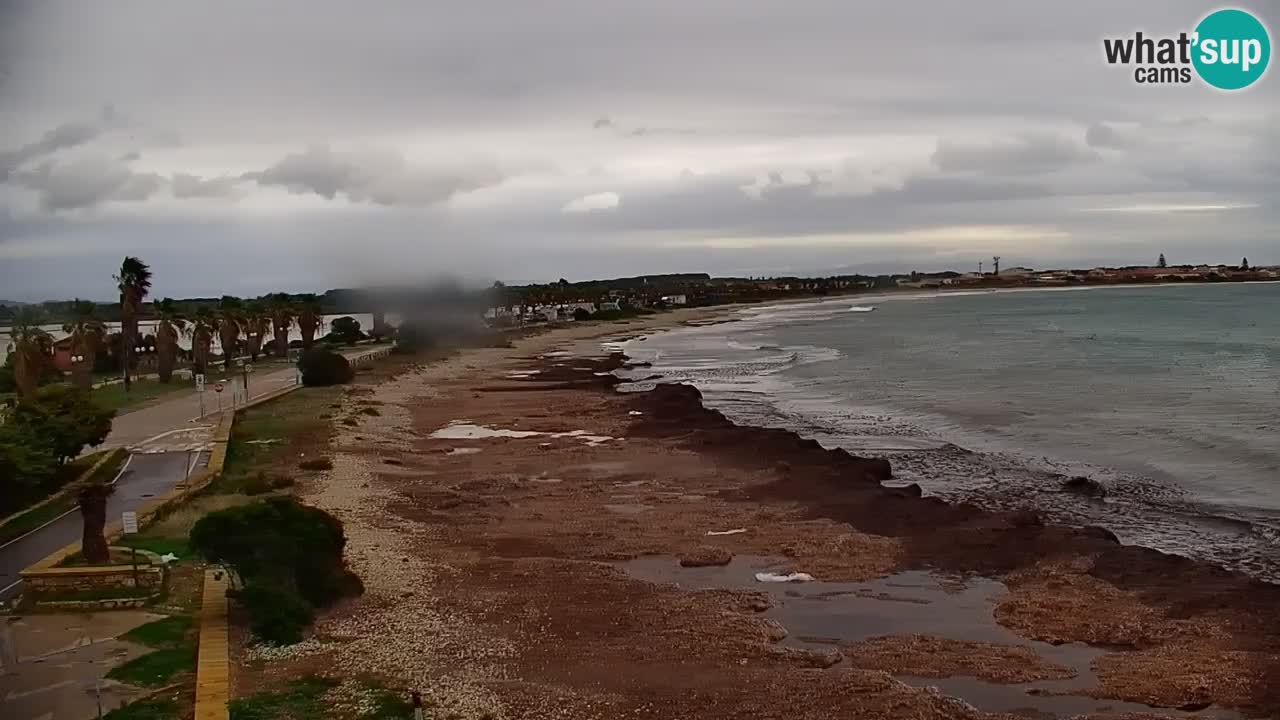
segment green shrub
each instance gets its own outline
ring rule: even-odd
[[[325,607],[344,595],[359,594],[362,590],[359,579],[345,569],[343,551],[346,541],[341,522],[322,510],[304,505],[289,497],[273,497],[250,504],[229,508],[208,514],[197,522],[191,532],[191,546],[208,561],[227,565],[235,570],[245,584],[240,599],[250,616],[255,634],[269,642],[292,642],[310,621],[312,608]],[[278,602],[280,608],[272,609],[272,602]],[[299,603],[307,608],[305,613],[299,609]]]
[[[306,351],[299,357],[298,364],[304,386],[328,386],[350,382],[354,377],[354,372],[348,360],[340,354],[321,348],[313,348]]]
[[[271,490],[271,485],[269,480],[264,472],[260,471],[254,475],[244,478],[241,484],[241,491],[246,495],[259,495],[267,493]]]
[[[300,642],[304,630],[314,619],[314,609],[296,591],[259,581],[253,581],[246,584],[244,588],[232,591],[231,596],[240,603],[250,618],[250,630],[263,642],[278,645],[288,645]]]
[[[573,317],[575,321],[583,321],[591,319],[592,313],[584,308],[578,306],[573,313]]]
[[[101,409],[91,399],[89,393],[69,385],[57,384],[38,388],[30,397],[22,398],[13,409],[5,425],[28,429],[53,455],[61,463],[79,455],[86,446],[99,446],[110,432],[115,411]]]
[[[353,318],[348,316],[333,319],[330,324],[330,332],[324,339],[328,342],[351,345],[367,337],[361,330],[361,324]]]

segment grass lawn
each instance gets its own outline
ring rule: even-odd
[[[160,697],[137,701],[111,711],[104,716],[104,720],[177,720],[190,715],[185,710],[182,702],[176,698]]]
[[[146,687],[158,687],[168,684],[175,675],[194,671],[196,663],[196,643],[192,619],[187,616],[172,616],[142,625],[125,634],[120,638],[158,649],[117,666],[107,673],[107,677],[134,685]]]
[[[193,621],[191,617],[178,615],[164,618],[139,626],[121,636],[122,639],[156,648],[173,648],[182,647],[188,644],[189,636],[193,628]]]
[[[180,380],[175,377],[170,383],[166,384],[154,379],[135,380],[127,393],[123,383],[115,383],[94,388],[91,392],[91,396],[95,403],[105,409],[124,411],[141,403],[179,391],[194,389],[194,384],[189,381]]]
[[[228,705],[230,720],[276,720],[282,718],[293,720],[327,720],[345,716],[341,715],[324,700],[324,693],[339,684],[338,680],[313,675],[289,682],[283,689],[273,692],[264,692],[231,701]],[[396,693],[373,682],[361,681],[372,696],[372,711],[360,716],[363,720],[398,720],[412,717],[412,707],[404,693]]]
[[[332,430],[331,419],[342,396],[342,388],[338,386],[300,389],[239,413],[232,431],[223,473],[211,488],[211,492],[257,494],[288,483],[280,478],[290,478],[298,472],[297,462],[321,457],[327,450]]]
[[[146,687],[160,687],[168,684],[171,678],[179,673],[194,672],[196,664],[196,653],[194,647],[183,647],[157,650],[129,661],[110,670],[106,677],[132,685]]]
[[[0,544],[6,543],[39,527],[76,507],[77,502],[74,496],[69,495],[34,508],[0,525]],[[109,450],[83,456],[68,464],[60,471],[58,478],[50,487],[50,493],[55,492],[84,473],[103,457]],[[110,480],[120,469],[127,457],[126,453],[118,452],[95,473],[95,478]],[[43,498],[32,500],[33,504]]]
[[[192,551],[185,536],[172,536],[152,534],[150,527],[146,532],[140,535],[130,535],[121,537],[115,544],[126,547],[130,547],[155,553],[159,555],[171,554],[176,555],[179,561],[188,560],[192,557]]]

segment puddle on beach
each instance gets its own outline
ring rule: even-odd
[[[613,437],[592,434],[585,430],[577,430],[551,433],[538,431],[515,430],[477,425],[462,420],[451,423],[431,433],[430,437],[436,439],[445,439],[466,440],[500,438],[526,438],[544,436],[554,438],[579,438],[589,446],[594,446],[614,440]]]
[[[1089,663],[1107,651],[1078,643],[1058,646],[1026,640],[994,621],[993,600],[1006,591],[1001,582],[973,577],[959,585],[926,572],[910,571],[863,583],[821,582],[764,583],[755,581],[756,572],[804,570],[783,559],[755,556],[736,556],[728,566],[684,568],[674,556],[646,556],[619,564],[630,576],[650,582],[674,584],[687,591],[720,588],[753,590],[768,593],[773,606],[763,614],[784,626],[789,633],[780,645],[825,650],[835,643],[853,642],[879,636],[919,634],[964,641],[1027,646],[1046,662],[1075,670],[1076,678],[1003,685],[966,676],[940,678],[899,675],[898,680],[917,687],[932,686],[983,711],[1039,718],[1067,718],[1088,713],[1147,713],[1171,717],[1237,720],[1240,714],[1214,707],[1193,713],[1126,702],[1073,695],[1038,695],[1029,691],[1076,692],[1098,686]]]

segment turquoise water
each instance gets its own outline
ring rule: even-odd
[[[998,507],[1038,507],[1061,521],[1107,525],[1127,541],[1217,561],[1273,579],[1280,576],[1280,334],[1280,283],[871,297],[746,309],[732,323],[674,331],[628,344],[628,354],[655,362],[654,372],[703,387],[710,403],[743,422],[790,427],[828,444],[890,457],[902,482],[917,481],[933,494]],[[1106,502],[1061,493],[1063,476],[1090,475],[1109,488]]]

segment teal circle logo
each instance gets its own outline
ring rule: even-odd
[[[1207,15],[1196,27],[1192,62],[1201,79],[1213,87],[1224,90],[1237,90],[1250,86],[1264,74],[1270,59],[1270,38],[1264,25],[1250,13],[1236,9],[1222,9]]]

